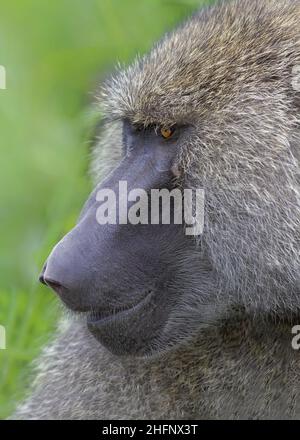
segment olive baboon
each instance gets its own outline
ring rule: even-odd
[[[26,419],[111,419],[276,418],[285,419],[300,418],[300,354],[291,348],[292,326],[300,323],[300,189],[299,171],[300,143],[300,90],[296,87],[295,72],[300,64],[300,2],[296,0],[241,0],[225,2],[202,10],[159,42],[149,54],[137,60],[106,83],[100,97],[104,119],[103,135],[94,152],[93,168],[97,184],[86,204],[75,228],[54,248],[41,274],[41,281],[53,288],[69,308],[77,313],[65,319],[56,340],[44,352],[31,396],[18,409],[14,417]],[[205,227],[200,239],[186,236],[182,225],[99,225],[96,220],[97,190],[106,187],[116,191],[119,180],[127,181],[130,188],[201,188],[205,190]],[[101,183],[103,167],[108,176]]]

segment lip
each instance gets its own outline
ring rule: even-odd
[[[129,318],[139,312],[151,299],[153,292],[149,292],[141,301],[134,305],[129,306],[125,308],[112,310],[110,311],[94,311],[89,313],[87,319],[87,324],[93,326],[98,327],[106,325],[113,323],[122,321],[125,319]]]

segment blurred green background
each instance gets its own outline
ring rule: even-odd
[[[92,119],[90,112],[93,91],[102,78],[110,72],[117,61],[128,62],[138,53],[144,53],[158,37],[205,1],[198,0],[2,0],[0,4],[0,65],[6,66],[7,90],[0,90],[0,317],[0,325],[5,326],[7,334],[7,350],[0,350],[0,419],[9,415],[19,400],[23,398],[26,387],[30,381],[30,363],[38,354],[54,328],[60,313],[58,301],[50,291],[37,283],[37,276],[44,260],[51,248],[60,237],[73,226],[84,200],[92,187],[87,176],[89,149],[88,135]]]

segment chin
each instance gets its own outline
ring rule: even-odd
[[[96,338],[99,343],[105,347],[112,353],[119,356],[130,356],[145,357],[149,356],[156,351],[155,347],[166,324],[167,316],[164,310],[163,314],[153,299],[153,295],[151,293],[143,300],[130,308],[122,309],[108,315],[103,313],[92,312],[87,314],[87,327],[91,334]]]

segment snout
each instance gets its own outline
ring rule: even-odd
[[[66,306],[75,311],[83,312],[100,311],[104,310],[109,312],[129,308],[140,303],[148,293],[156,290],[158,284],[162,285],[172,270],[171,258],[174,254],[175,249],[182,249],[185,239],[181,224],[141,223],[99,221],[99,200],[98,195],[100,189],[108,189],[113,194],[112,201],[120,200],[114,204],[116,219],[120,217],[120,203],[124,203],[128,209],[132,209],[133,201],[129,200],[129,196],[123,197],[120,188],[120,175],[124,175],[126,170],[129,175],[125,175],[128,191],[137,188],[145,188],[166,187],[165,180],[168,173],[161,173],[157,176],[148,176],[149,181],[140,183],[137,179],[143,179],[143,173],[136,173],[129,166],[127,162],[123,163],[103,182],[94,190],[87,201],[77,224],[54,248],[49,256],[40,276],[40,281],[55,291]],[[142,171],[149,164],[142,162]],[[102,199],[101,209],[106,206]],[[147,208],[148,215],[151,208]],[[134,166],[139,165],[134,162]]]
[[[39,278],[40,282],[50,287],[60,298],[67,307],[74,311],[80,312],[101,311],[105,310],[109,311],[130,307],[140,302],[145,297],[145,290],[150,290],[154,288],[155,280],[163,269],[160,259],[160,240],[156,240],[158,225],[150,236],[149,228],[127,225],[98,225],[96,218],[96,208],[91,207],[89,211],[74,228],[54,247],[45,264]],[[144,240],[150,244],[146,253]],[[149,259],[148,252],[152,253],[153,259]],[[141,234],[134,234],[135,230],[140,230]]]
[[[39,276],[39,281],[43,284],[49,287],[61,297],[64,302],[67,298],[67,295],[69,295],[69,289],[63,283],[65,282],[64,279],[57,274],[56,271],[50,271],[50,274],[49,272],[49,268],[47,271],[47,264],[46,262],[42,271]],[[58,278],[60,279],[58,282]]]
[[[80,256],[76,255],[76,259],[71,255],[72,249],[68,249],[68,244],[63,242],[58,243],[48,258],[39,276],[39,281],[52,289],[60,298],[64,304],[74,311],[85,311],[89,310],[89,305],[83,303],[84,293],[84,266],[80,260]],[[64,237],[64,241],[68,241],[68,237]]]

